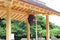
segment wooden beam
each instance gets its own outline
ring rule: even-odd
[[[20,1],[19,0],[20,6],[21,7],[32,10],[39,12],[43,14],[45,14],[47,12],[49,14],[55,14],[56,12],[49,10],[36,6],[32,5],[31,4]],[[38,14],[37,12],[36,14]],[[57,13],[58,13],[58,12],[57,11]]]
[[[24,16],[20,19],[24,21],[27,19],[28,19],[28,15]]]
[[[26,2],[18,1],[18,0],[13,0],[13,1],[15,4],[12,4],[11,8],[12,10],[16,10],[16,11],[14,11],[15,14],[14,15],[16,15],[16,12],[19,11],[18,13],[22,12],[22,13],[29,13],[29,14],[32,14],[35,15],[35,14],[43,14],[46,15],[47,12],[50,16],[52,14],[60,16],[60,14],[59,13],[55,13],[56,12],[50,11],[50,10],[46,10],[46,9],[23,2]],[[0,10],[3,10],[6,11],[7,3],[4,3],[4,1],[3,2],[0,2],[1,4],[0,4]],[[33,13],[32,11],[35,11],[36,13]],[[32,11],[28,11],[29,9],[32,10]],[[13,13],[13,11],[10,12]],[[4,17],[5,18],[5,17]],[[15,18],[15,17],[14,18]],[[16,19],[15,19],[16,20]]]
[[[28,21],[29,20],[26,20],[27,30],[27,40],[30,40],[30,25]]]
[[[24,19],[26,15],[27,16],[29,14],[25,13],[23,15],[18,18],[18,20],[21,20],[24,16]]]
[[[13,17],[12,19],[14,19],[18,16],[17,12]]]
[[[7,11],[6,16],[7,14],[6,21],[6,40],[11,40],[11,13],[10,15],[11,11],[11,7],[9,5],[11,4],[8,4],[7,9]]]
[[[25,8],[30,9],[36,11],[43,13],[42,14],[47,12],[47,10],[40,7],[29,4],[21,1],[18,2],[20,2],[20,6]],[[48,12],[50,12],[49,9]],[[28,5],[28,6],[27,7],[27,5]]]
[[[17,19],[22,15],[19,14],[14,18]]]
[[[0,13],[0,17],[5,14],[2,12]]]
[[[0,17],[2,18],[6,18],[6,14],[5,14]]]
[[[14,2],[18,2],[18,0],[13,0]]]
[[[50,38],[49,27],[49,15],[47,13],[46,18],[46,40],[49,40]]]

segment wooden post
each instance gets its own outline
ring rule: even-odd
[[[7,11],[6,16],[7,14],[6,21],[6,40],[11,40],[11,20],[10,16],[11,6],[10,8],[9,3],[7,7]]]
[[[27,28],[27,40],[30,40],[30,25],[28,21],[29,20],[26,20]]]
[[[36,40],[38,40],[38,36],[37,31],[38,33],[37,28],[37,14],[36,16]]]
[[[46,40],[49,40],[50,39],[49,28],[49,15],[47,13],[46,18]]]

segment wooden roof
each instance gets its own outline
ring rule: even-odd
[[[59,12],[51,8],[50,8],[44,4],[46,4],[46,3],[36,0],[19,0],[21,1],[34,5],[39,7],[42,8],[52,11],[59,13]]]
[[[21,1],[21,0],[20,1],[14,0],[11,4],[11,19],[14,20],[23,20],[27,19],[30,14],[34,15],[37,14],[42,14],[47,15],[45,14],[51,15],[51,14],[60,16],[60,13],[59,15],[60,12],[59,12],[58,12],[47,7],[45,8],[38,6],[33,4],[33,5],[30,3],[25,1]],[[7,7],[8,3],[4,1],[0,1],[0,18],[6,18]],[[45,6],[44,5],[44,7],[45,7]],[[46,10],[46,8],[47,8],[47,9]]]

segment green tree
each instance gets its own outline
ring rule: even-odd
[[[27,33],[26,35],[26,23],[22,21],[18,21],[14,20],[12,22],[11,20],[12,32],[13,33],[14,33],[16,38],[19,38],[17,40],[20,38],[26,37]],[[43,15],[38,15],[37,18],[37,23],[38,33],[38,37],[45,37],[46,35],[46,21],[45,17],[41,16]],[[59,29],[60,31],[60,26],[58,26],[51,22],[49,22],[50,30],[51,37],[52,36],[60,36],[60,32]],[[6,20],[2,19],[0,19],[0,38],[3,37],[7,36],[6,35]],[[36,26],[31,26],[30,29],[31,29],[31,33],[30,33],[32,36],[33,37],[37,36],[36,35]]]
[[[6,33],[6,32],[4,28],[0,27],[0,37],[3,38],[4,37],[5,39]]]
[[[60,36],[60,29],[56,28],[50,30],[50,35],[53,36]]]

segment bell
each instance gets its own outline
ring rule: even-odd
[[[30,15],[29,14],[28,21],[31,26],[35,26],[36,24],[36,17],[34,15]]]

